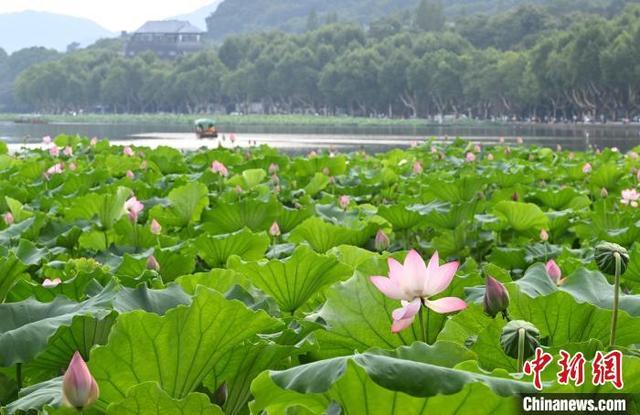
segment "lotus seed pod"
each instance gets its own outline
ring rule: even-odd
[[[615,274],[616,260],[616,254],[620,255],[620,275],[624,274],[627,268],[630,259],[627,250],[623,247],[617,244],[609,242],[600,242],[595,249],[594,258],[599,268],[603,273],[612,275]]]
[[[540,346],[540,331],[532,324],[523,320],[513,320],[504,326],[500,339],[500,343],[505,354],[515,359],[518,359],[518,349],[519,333],[521,329],[524,330],[525,341],[524,342],[524,358],[526,359],[534,354],[536,348]]]

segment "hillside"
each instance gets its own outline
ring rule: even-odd
[[[181,15],[175,16],[168,18],[171,20],[185,20],[190,22],[196,26],[204,30],[206,29],[206,18],[216,11],[218,7],[224,0],[215,0],[208,5],[198,9],[190,13],[186,13]]]
[[[25,11],[26,12],[0,14],[0,47],[9,53],[24,48],[38,46],[64,51],[69,44],[77,42],[85,46],[101,38],[115,36],[110,32],[91,20],[45,12]]]

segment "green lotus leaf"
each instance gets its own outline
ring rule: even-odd
[[[329,177],[322,173],[316,173],[313,177],[307,184],[304,188],[305,194],[312,197],[314,196],[323,190],[329,185],[330,181]]]
[[[48,405],[55,406],[60,406],[62,399],[62,375],[37,384],[24,388],[20,390],[18,399],[8,404],[4,409],[10,415],[20,412],[26,412],[32,410],[36,411]]]
[[[301,246],[295,250],[292,256],[284,260],[277,260],[254,262],[243,262],[236,257],[229,260],[228,267],[241,273],[257,287],[275,299],[281,310],[293,314],[324,287],[350,276],[352,271],[350,267],[339,262],[335,257],[322,255],[316,253],[308,247]]]
[[[164,146],[160,146],[145,152],[147,159],[155,164],[163,174],[171,174],[186,173],[188,169],[183,156],[181,152],[175,148]]]
[[[234,285],[239,285],[246,289],[250,288],[249,280],[243,275],[235,271],[227,269],[213,269],[206,273],[200,273],[188,275],[184,275],[176,279],[175,283],[181,286],[186,293],[193,295],[196,291],[198,286],[203,286],[217,291],[221,293],[225,293],[231,289]]]
[[[618,168],[614,163],[607,163],[602,165],[598,168],[594,170],[591,176],[591,185],[598,191],[603,188],[609,189],[614,188],[619,179],[622,175],[623,171]]]
[[[191,297],[183,291],[179,285],[171,284],[166,289],[150,289],[146,285],[142,284],[135,288],[124,287],[119,290],[114,299],[112,308],[120,313],[133,312],[131,311],[141,310],[159,315],[163,315],[168,311],[180,305],[187,305],[191,303]]]
[[[539,191],[535,194],[535,198],[541,201],[546,207],[556,210],[560,210],[568,208],[571,203],[576,197],[580,196],[580,194],[577,190],[567,187],[559,190],[548,189]]]
[[[203,218],[203,224],[202,228],[207,232],[214,235],[231,233],[243,229],[245,226],[255,232],[260,231],[267,231],[275,220],[278,214],[279,205],[273,198],[268,202],[264,202],[252,199],[245,200],[233,203],[223,203],[219,204],[214,208],[204,213]]]
[[[7,295],[14,285],[27,269],[27,265],[20,260],[14,253],[9,253],[9,255],[3,258],[0,258],[0,304],[4,301]]]
[[[536,204],[508,201],[500,201],[494,208],[496,214],[504,219],[511,228],[521,232],[532,231],[539,231],[542,229],[548,229],[548,219],[542,210]]]
[[[306,242],[317,252],[324,253],[334,247],[345,244],[349,244],[357,246],[362,246],[375,235],[379,225],[370,222],[356,227],[345,227],[328,223],[317,217],[313,217],[306,220],[291,232],[289,240],[296,243]]]
[[[397,204],[399,205],[383,206],[378,207],[378,214],[390,222],[395,232],[398,231],[412,228],[421,222],[423,216],[417,212],[407,209],[407,205]]]
[[[124,205],[126,201],[131,195],[131,190],[124,187],[118,187],[114,194],[98,194],[92,193],[74,198],[64,211],[65,217],[68,221],[73,221],[82,219],[86,220],[90,220],[97,216],[100,225],[105,229],[111,229],[114,225],[125,213]]]
[[[163,316],[141,311],[136,311],[120,315],[106,345],[92,349],[89,366],[100,387],[101,393],[98,407],[105,408],[108,404],[123,401],[130,387],[143,382],[154,381],[172,398],[183,399],[196,389],[222,356],[259,333],[268,333],[278,328],[280,323],[263,312],[254,312],[246,308],[242,303],[225,299],[220,293],[201,287],[197,291],[192,304],[171,309]]]
[[[16,224],[33,216],[33,212],[25,208],[23,204],[19,201],[5,195],[5,200],[7,205],[13,216]]]
[[[269,237],[263,232],[256,234],[245,228],[245,229],[231,234],[210,236],[204,234],[194,240],[193,244],[198,256],[204,260],[210,267],[215,268],[226,264],[228,258],[233,255],[237,255],[246,260],[258,260],[263,257],[270,243]]]
[[[201,393],[192,392],[187,395],[182,399],[174,399],[159,387],[157,383],[153,382],[145,382],[128,389],[127,396],[123,401],[109,405],[106,411],[107,415],[118,415],[122,414],[141,415],[222,415],[223,413],[219,407],[211,403],[208,397]]]
[[[209,205],[208,190],[204,184],[196,182],[191,182],[185,185],[175,188],[170,192],[167,198],[169,203],[167,207],[157,205],[152,208],[149,215],[164,226],[169,227],[182,227],[199,222],[202,212]]]

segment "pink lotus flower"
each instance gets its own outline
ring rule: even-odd
[[[54,143],[49,149],[49,154],[54,157],[60,156],[59,155],[59,149]]]
[[[160,265],[155,257],[156,256],[151,255],[148,259],[147,264],[147,268],[151,270],[158,271],[160,270]]]
[[[124,209],[128,214],[130,221],[134,223],[137,222],[138,217],[140,213],[144,209],[144,205],[134,196],[125,202]]]
[[[346,210],[348,207],[350,203],[350,199],[349,196],[345,195],[341,195],[339,199],[339,206],[344,210]]]
[[[123,154],[126,156],[133,157],[135,154],[134,150],[129,146],[125,146],[123,150]]]
[[[549,236],[548,232],[544,229],[543,228],[540,232],[540,239],[544,242],[548,241],[549,237]]]
[[[393,311],[392,316],[394,321],[392,325],[392,332],[396,333],[411,326],[416,315],[423,305],[437,313],[443,314],[462,310],[468,306],[464,301],[456,297],[447,297],[434,300],[428,299],[444,291],[450,284],[459,266],[459,262],[451,262],[440,266],[438,251],[433,254],[427,267],[417,251],[411,250],[402,264],[392,258],[388,258],[389,270],[389,277],[377,276],[370,277],[371,282],[386,296],[392,299],[401,301],[402,307]]]
[[[278,164],[274,163],[271,163],[268,169],[269,174],[275,175],[279,170],[279,168]]]
[[[62,283],[61,279],[60,278],[56,278],[52,280],[47,278],[47,279],[44,280],[41,285],[46,288],[53,288],[57,286]]]
[[[560,268],[557,263],[553,260],[549,260],[545,266],[547,274],[556,285],[560,285],[566,280],[562,278],[562,273]]]
[[[278,237],[281,235],[281,231],[279,226],[277,222],[274,222],[271,226],[269,230],[269,234],[274,237]]]
[[[72,147],[68,146],[66,146],[63,151],[63,154],[68,157],[74,156],[73,155],[73,151]]]
[[[79,353],[76,351],[64,375],[62,387],[63,391],[63,403],[67,406],[81,410],[81,409],[89,406],[95,402],[99,396],[99,388],[97,383],[91,374],[86,364]]]
[[[131,180],[133,180],[135,178],[135,174],[130,170],[129,169],[126,173],[127,178]]]
[[[621,200],[620,202],[625,205],[629,205],[633,207],[638,207],[638,201],[640,198],[640,193],[635,189],[626,189],[621,192]]]
[[[13,214],[10,212],[8,212],[3,215],[3,219],[5,223],[5,224],[9,226],[13,224],[15,220]]]
[[[211,168],[212,172],[215,173],[219,174],[224,177],[227,177],[229,173],[228,174],[228,170],[224,164],[216,160],[212,163]]]
[[[473,162],[477,159],[476,158],[475,154],[471,152],[467,152],[465,157],[467,162]]]
[[[45,175],[47,178],[53,175],[62,173],[64,169],[64,164],[62,163],[57,163],[48,169],[45,173]]]
[[[42,143],[45,144],[50,144],[52,140],[50,136],[44,136],[42,139]]]
[[[236,137],[234,133],[231,133],[229,137],[229,138],[231,142],[231,143],[235,143],[236,139]]]
[[[586,163],[582,168],[582,172],[586,174],[590,173],[592,171],[592,167],[590,163]]]
[[[419,161],[415,161],[412,168],[414,174],[420,174],[423,172],[423,168],[420,162]]]
[[[97,137],[93,137],[90,141],[90,145],[93,147],[95,147],[96,146],[98,142],[98,138]]]
[[[154,218],[151,223],[150,226],[150,232],[155,235],[159,235],[161,233],[162,227],[158,221]]]

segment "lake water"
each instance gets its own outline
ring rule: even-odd
[[[560,143],[565,149],[584,150],[590,148],[617,147],[623,152],[640,144],[640,124],[626,125],[613,124],[603,125],[577,125],[569,124],[547,125],[513,124],[503,126],[435,126],[413,127],[396,126],[392,127],[306,126],[281,126],[267,125],[235,126],[220,125],[221,131],[227,136],[233,132],[236,136],[236,145],[245,146],[254,141],[259,145],[264,144],[294,152],[305,152],[313,149],[334,147],[345,151],[364,148],[370,151],[383,151],[392,148],[409,146],[412,142],[423,140],[427,137],[435,137],[439,139],[450,139],[458,137],[481,143],[497,143],[501,137],[508,142],[516,141],[517,137],[522,137],[525,143],[553,147]],[[12,150],[40,143],[42,136],[66,134],[105,138],[125,144],[133,144],[153,147],[166,145],[182,149],[193,149],[201,147],[212,147],[230,143],[219,140],[197,140],[192,132],[192,127],[186,124],[150,123],[125,124],[91,123],[16,124],[12,122],[0,122],[0,139],[9,143]]]

